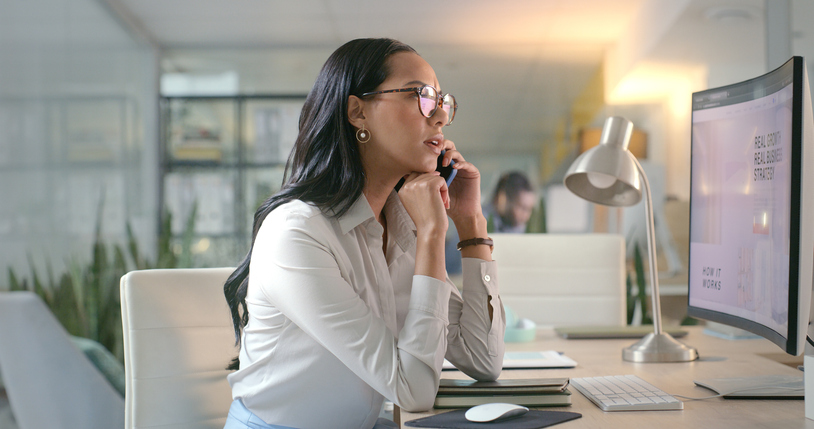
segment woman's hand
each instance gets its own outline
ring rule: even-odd
[[[402,203],[415,224],[419,235],[426,234],[436,235],[440,233],[441,237],[445,236],[448,226],[448,219],[445,209],[450,207],[450,199],[447,186],[444,180],[437,171],[427,173],[412,173],[405,177],[405,181],[398,193]]]
[[[453,167],[458,171],[449,188],[450,203],[448,207],[448,215],[457,224],[461,221],[482,215],[480,187],[480,172],[475,166],[464,159],[460,152],[456,151],[454,143],[450,140],[445,140],[444,144],[446,152],[441,165],[447,166],[450,160],[455,160]]]
[[[415,274],[433,277],[442,281],[446,278],[444,247],[444,241],[448,225],[448,218],[445,208],[449,208],[449,197],[446,183],[437,171],[429,173],[412,173],[405,177],[405,181],[398,193],[401,201],[416,226],[417,231],[416,244],[416,257]]]
[[[441,165],[448,165],[450,159],[456,160],[453,166],[458,172],[449,187],[450,203],[448,207],[448,214],[455,224],[460,239],[487,238],[487,222],[482,212],[480,189],[480,172],[474,165],[466,161],[456,149],[452,141],[446,139],[445,144],[446,152]],[[488,261],[492,260],[490,248],[484,245],[478,245],[461,248],[461,257],[478,258]]]

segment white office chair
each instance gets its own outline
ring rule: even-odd
[[[163,429],[223,428],[232,400],[225,367],[237,354],[229,310],[223,294],[223,284],[234,268],[213,268],[209,269],[168,269],[132,271],[121,278],[121,300],[124,336],[126,388],[125,403],[125,429],[159,427]]]
[[[0,292],[0,370],[9,398],[11,409],[19,429],[62,428],[109,429],[122,427],[124,422],[124,400],[84,354],[72,342],[68,333],[38,296],[31,292]]]
[[[499,283],[503,302],[513,310],[518,317],[531,319],[539,326],[562,326],[597,325],[620,326],[626,323],[625,270],[625,244],[622,236],[613,234],[515,234],[495,233],[490,236],[495,240],[493,258],[497,262]]]

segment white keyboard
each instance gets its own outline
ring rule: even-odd
[[[570,378],[570,384],[604,411],[633,411],[656,410],[683,410],[683,402],[634,375]]]

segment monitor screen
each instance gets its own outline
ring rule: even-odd
[[[773,341],[787,352],[796,355],[802,352],[809,319],[814,259],[814,237],[812,233],[812,166],[811,104],[804,62],[801,57],[794,57],[778,69],[757,78],[727,86],[694,93],[692,103],[689,288],[689,315],[745,329]]]

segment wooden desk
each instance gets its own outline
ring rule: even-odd
[[[504,370],[500,378],[549,377],[581,377],[630,374],[635,374],[670,394],[697,397],[710,396],[713,392],[694,385],[693,380],[698,379],[776,374],[801,375],[799,370],[769,358],[783,353],[778,347],[764,339],[740,340],[725,340],[703,334],[701,327],[688,327],[689,334],[680,340],[686,344],[698,348],[700,360],[686,363],[652,363],[646,364],[626,362],[621,359],[622,348],[632,344],[635,340],[567,340],[557,337],[552,330],[540,330],[532,343],[506,343],[506,349],[512,351],[558,350],[577,361],[578,367],[571,369],[547,370]],[[583,414],[582,418],[555,426],[564,429],[595,428],[655,428],[659,429],[680,428],[755,428],[770,429],[814,428],[814,421],[804,418],[804,400],[731,400],[719,398],[685,402],[683,411],[653,411],[603,412],[572,387],[572,406],[545,409],[577,412]],[[397,421],[403,422],[449,410],[431,410],[423,413],[396,412]],[[443,372],[443,378],[466,378],[461,372]]]

